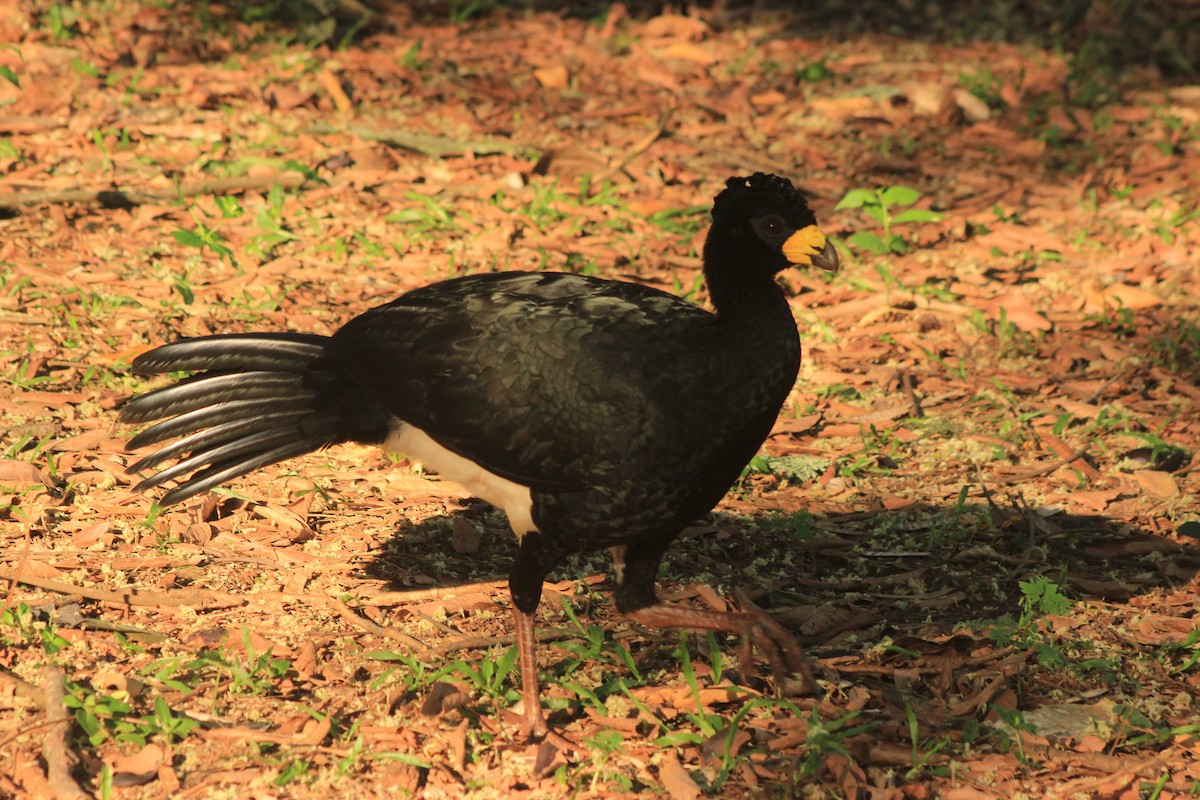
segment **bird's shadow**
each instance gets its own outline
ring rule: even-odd
[[[943,505],[916,504],[899,511],[882,510],[837,514],[808,514],[802,510],[740,513],[716,512],[687,529],[669,550],[658,575],[660,592],[667,600],[691,594],[690,602],[712,602],[712,594],[688,592],[696,583],[710,586],[734,608],[750,603],[774,614],[819,658],[863,653],[880,643],[911,637],[935,638],[966,629],[984,636],[996,626],[1030,613],[1049,614],[1030,586],[1052,584],[1069,600],[1121,605],[1144,594],[1186,586],[1200,571],[1200,547],[1105,516],[1071,514],[1057,509],[1030,507],[1015,499],[1001,503],[989,501]],[[453,512],[403,526],[364,570],[399,591],[506,580],[516,546],[502,514],[480,501]],[[576,579],[610,570],[607,553],[591,553],[566,561],[548,580]],[[611,589],[611,581],[593,582],[580,590],[595,624],[618,625],[610,601],[590,602]],[[736,504],[739,511],[755,507],[752,496]]]

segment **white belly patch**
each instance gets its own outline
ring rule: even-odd
[[[406,423],[398,423],[382,446],[387,451],[403,455],[418,461],[446,478],[458,483],[477,496],[505,512],[513,530],[519,539],[527,532],[537,530],[532,518],[532,502],[530,488],[501,477],[440,445],[423,431]]]

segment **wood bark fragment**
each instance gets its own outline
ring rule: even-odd
[[[306,129],[307,133],[322,135],[341,133],[349,134],[365,141],[375,141],[400,149],[435,158],[441,158],[471,154],[484,155],[515,153],[526,147],[516,142],[489,139],[479,140],[456,140],[444,137],[397,129],[379,129],[361,125],[342,127],[324,123],[318,123]]]
[[[426,647],[425,643],[418,639],[393,628],[382,626],[356,613],[345,603],[335,598],[326,597],[325,601],[328,606],[335,611],[346,621],[374,635],[402,643],[412,647],[422,648]]]
[[[167,203],[194,196],[247,191],[265,191],[277,184],[288,190],[300,189],[308,179],[300,173],[282,173],[276,175],[239,177],[199,181],[182,185],[174,189],[151,189],[131,187],[109,187],[101,189],[29,190],[0,193],[0,208],[16,208],[28,206],[70,203],[97,203],[107,207],[124,208],[153,203]]]
[[[70,716],[65,703],[65,679],[61,669],[47,665],[42,671],[43,683],[43,701],[49,724],[44,734],[42,755],[46,763],[46,776],[57,800],[86,800],[91,796],[83,791],[71,775],[73,757],[67,741],[67,734],[70,724]]]
[[[234,607],[242,605],[242,599],[223,593],[200,589],[163,592],[112,591],[78,586],[58,581],[21,575],[19,571],[0,568],[0,579],[11,580],[48,591],[121,606],[164,607],[193,607],[200,611]]]

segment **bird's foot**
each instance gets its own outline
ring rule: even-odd
[[[753,663],[752,648],[756,646],[766,659],[769,666],[778,691],[783,692],[789,685],[796,683],[792,676],[798,676],[801,694],[813,694],[819,691],[809,660],[793,635],[765,612],[756,611],[737,614],[741,618],[740,631],[743,640],[741,657],[743,666],[747,667]]]
[[[695,628],[735,634],[742,637],[742,665],[747,669],[753,662],[752,651],[755,646],[763,653],[770,667],[778,689],[783,692],[788,685],[790,676],[798,675],[804,693],[817,693],[818,689],[810,663],[794,636],[763,611],[731,612],[691,608],[658,603],[625,614],[632,620],[651,627]]]
[[[550,727],[541,711],[540,707],[527,705],[518,732],[518,739],[531,744],[541,743],[551,745],[562,751],[574,753],[581,752],[580,745],[561,733]]]

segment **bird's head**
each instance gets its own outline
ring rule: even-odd
[[[718,247],[727,255],[740,254],[739,261],[765,265],[774,273],[791,266],[813,266],[836,272],[839,266],[838,254],[818,225],[805,197],[786,178],[762,173],[756,173],[748,177],[734,177],[727,180],[726,187],[714,200],[713,219],[708,245]]]

